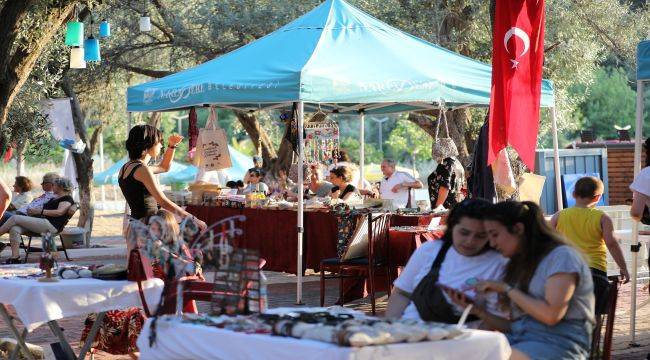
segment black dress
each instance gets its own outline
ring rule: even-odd
[[[158,211],[158,205],[143,183],[134,178],[134,174],[137,169],[143,165],[141,162],[134,166],[133,166],[129,174],[125,177],[122,177],[126,168],[131,164],[136,163],[132,161],[125,164],[122,168],[119,174],[118,184],[131,210],[131,217],[135,219],[141,219],[154,214]]]
[[[355,192],[356,190],[356,186],[355,188],[352,184],[348,184],[342,191],[339,196],[339,199],[343,199],[348,193]],[[339,190],[339,186],[335,186],[331,188],[331,193],[334,193]]]
[[[463,200],[462,188],[464,180],[464,171],[460,162],[460,161],[452,157],[447,157],[437,167],[434,172],[429,175],[428,180],[428,188],[431,205],[431,209],[435,209],[440,187],[444,187],[449,189],[448,196],[442,205],[448,210],[458,203]]]
[[[43,218],[47,219],[58,232],[62,231],[68,220],[67,212],[59,216],[50,216],[44,215]],[[56,210],[61,202],[69,202],[70,204],[74,204],[73,198],[69,195],[65,195],[60,197],[52,199],[43,205],[43,210]]]

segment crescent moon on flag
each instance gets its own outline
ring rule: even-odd
[[[528,34],[521,29],[516,27],[513,27],[508,30],[504,36],[504,46],[507,52],[510,53],[507,45],[509,40],[514,36],[519,37],[523,41],[524,47],[523,52],[518,56],[523,56],[529,50],[530,40]]]

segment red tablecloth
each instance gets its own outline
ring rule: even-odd
[[[186,210],[205,222],[208,226],[222,219],[236,215],[243,215],[247,217],[243,225],[244,236],[239,241],[241,247],[259,250],[260,256],[267,261],[265,270],[293,273],[297,273],[297,215],[295,211],[289,210],[259,209],[235,209],[223,207],[189,205]],[[320,260],[337,256],[336,245],[337,224],[334,216],[327,212],[305,212],[304,217],[303,262],[303,268],[319,269]]]

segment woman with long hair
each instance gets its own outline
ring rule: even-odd
[[[506,267],[503,281],[479,281],[474,288],[480,293],[497,293],[505,306],[510,309],[510,319],[501,318],[476,307],[474,313],[489,327],[505,332],[513,350],[511,359],[584,359],[589,355],[590,340],[594,322],[595,303],[591,273],[585,260],[578,250],[566,244],[561,235],[551,228],[544,218],[541,210],[534,202],[511,202],[494,204],[486,214],[484,224],[491,245],[504,256],[510,259]],[[464,303],[462,294],[449,291],[455,302]]]
[[[159,156],[163,145],[163,136],[161,131],[150,125],[137,125],[130,130],[126,145],[130,160],[120,169],[118,183],[131,210],[131,218],[141,220],[156,213],[159,206],[182,218],[191,217],[198,225],[201,230],[206,229],[206,224],[177,205],[165,196],[155,179],[154,174],[168,171],[171,166],[176,146],[183,138],[179,135],[170,135],[169,140],[169,145],[164,154],[162,162],[157,166],[149,166],[150,160]]]
[[[452,305],[448,296],[445,296],[443,289],[450,288],[464,290],[466,295],[471,297],[476,295],[469,285],[478,280],[501,279],[507,260],[489,246],[487,235],[482,220],[489,205],[487,201],[480,199],[469,199],[458,204],[451,210],[447,222],[447,229],[442,239],[425,243],[416,250],[395,282],[389,301],[386,316],[390,318],[403,317],[450,323],[457,323],[463,309]],[[492,295],[485,299],[491,311],[499,313],[497,305],[497,297]]]

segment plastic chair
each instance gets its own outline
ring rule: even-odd
[[[27,232],[20,235],[21,241],[20,247],[25,250],[25,254],[24,263],[28,263],[27,262],[30,252],[42,252],[42,249],[34,248],[31,247],[31,243],[33,238],[37,238],[42,237],[42,234],[37,233],[33,232]],[[73,203],[70,207],[67,212],[67,217],[61,229],[58,229],[57,233],[53,234],[54,239],[59,238],[61,244],[61,248],[65,255],[67,261],[72,261],[67,252],[65,245],[61,236],[61,233],[67,224],[77,211],[79,207],[78,203]],[[28,242],[25,247],[24,236],[28,238]]]
[[[607,300],[602,313],[595,315],[596,323],[595,323],[589,359],[591,360],[600,359],[607,360],[611,359],[611,355],[613,334],[613,330],[618,293],[620,286],[620,282],[617,276],[608,277],[610,281],[607,294]],[[605,326],[604,337],[602,333],[603,325]]]
[[[392,283],[387,259],[388,257],[388,237],[391,215],[387,213],[370,213],[368,216],[368,250],[366,256],[347,260],[343,260],[339,258],[331,258],[325,259],[320,262],[320,305],[324,307],[325,287],[325,279],[340,279],[339,290],[339,298],[341,302],[343,298],[343,279],[347,278],[368,279],[372,313],[374,316],[376,305],[374,275],[380,270],[385,270],[388,282],[388,293],[390,293],[390,287]],[[331,272],[331,275],[325,275],[325,271]],[[362,273],[359,275],[354,275],[354,273]]]

